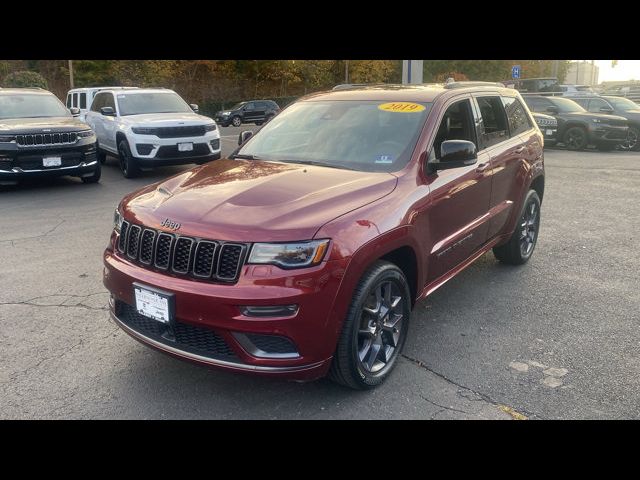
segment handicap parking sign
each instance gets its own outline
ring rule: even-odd
[[[516,79],[520,78],[520,75],[521,69],[520,65],[514,65],[512,68],[512,78]]]

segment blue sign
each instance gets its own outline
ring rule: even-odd
[[[514,65],[512,68],[512,78],[517,79],[519,79],[521,74],[521,66],[519,65]]]

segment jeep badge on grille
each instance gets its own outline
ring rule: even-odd
[[[181,226],[181,224],[172,220],[168,218],[166,218],[166,219],[162,221],[160,225],[164,227],[168,228],[174,231],[178,230]]]

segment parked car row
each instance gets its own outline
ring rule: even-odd
[[[112,87],[74,88],[66,95],[66,106],[50,92],[37,88],[0,89],[0,183],[12,184],[22,179],[40,176],[71,175],[80,177],[86,183],[100,181],[101,167],[109,154],[118,158],[121,171],[126,178],[135,177],[142,170],[163,165],[200,164],[221,158],[220,134],[214,119],[198,114],[198,105],[186,103],[175,91],[162,88]],[[232,109],[216,113],[216,117],[223,126],[251,123],[261,125],[275,116],[281,110],[275,102],[268,100],[240,102]]]

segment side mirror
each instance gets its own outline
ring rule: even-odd
[[[240,145],[247,141],[253,134],[253,132],[248,130],[244,131],[242,131],[239,135],[238,141],[238,145]]]
[[[550,106],[546,108],[546,111],[553,115],[555,115],[559,113],[559,111],[557,107],[555,106]]]
[[[199,106],[196,104],[190,104],[190,106],[195,113],[198,113],[199,111]]]
[[[115,116],[115,109],[114,111],[113,107],[102,107],[100,110],[101,114],[105,116]]]
[[[614,112],[613,108],[609,107],[601,107],[600,110],[601,113],[605,113],[609,114]]]
[[[474,165],[477,161],[477,150],[474,143],[466,140],[448,140],[441,143],[441,155],[439,160],[430,160],[427,165],[433,171],[438,170],[455,168]]]
[[[76,117],[80,115],[81,111],[78,107],[72,107],[69,109],[72,116]]]

